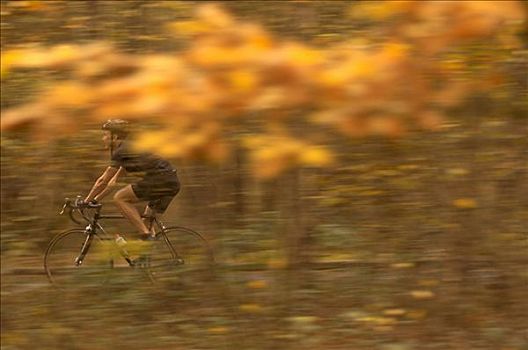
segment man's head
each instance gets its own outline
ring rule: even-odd
[[[124,140],[128,136],[129,130],[129,124],[126,120],[118,119],[111,119],[107,121],[102,125],[103,135],[103,141],[107,149],[112,149],[114,142]]]

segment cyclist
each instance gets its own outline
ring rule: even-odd
[[[97,202],[107,195],[116,184],[118,178],[126,172],[141,174],[143,178],[133,185],[128,185],[116,192],[113,198],[115,203],[122,213],[140,233],[140,239],[151,239],[153,232],[149,231],[146,219],[142,219],[134,204],[141,202],[148,202],[145,208],[144,216],[152,215],[154,210],[157,213],[164,213],[172,200],[180,190],[180,184],[176,171],[168,161],[153,154],[136,152],[132,150],[126,139],[129,133],[129,123],[121,119],[110,119],[102,125],[103,135],[102,139],[106,149],[110,149],[111,163],[97,180],[84,200],[86,202]]]

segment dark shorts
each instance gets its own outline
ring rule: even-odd
[[[148,201],[148,206],[156,211],[156,212],[161,213],[165,212],[173,198],[177,195],[180,190],[180,183],[175,171],[170,173],[156,174],[148,174],[141,180],[131,186],[137,198],[143,201]]]

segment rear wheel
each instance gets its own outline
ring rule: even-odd
[[[85,230],[79,229],[75,229],[63,232],[54,237],[46,249],[44,260],[44,267],[49,280],[55,285],[62,288],[78,286],[88,287],[100,285],[106,281],[108,277],[108,273],[113,266],[113,261],[111,251],[112,248],[110,240],[106,241],[93,234],[87,234]]]
[[[156,241],[152,242],[152,248],[150,253],[145,258],[145,266],[150,278],[154,282],[169,285],[175,284],[182,285],[193,286],[197,287],[209,280],[214,262],[212,250],[205,238],[195,231],[182,227],[170,227],[158,234]]]

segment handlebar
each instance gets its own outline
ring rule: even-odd
[[[68,214],[71,220],[77,224],[81,224],[73,215],[74,211],[80,212],[84,219],[88,221],[89,220],[84,213],[84,209],[95,209],[100,210],[103,204],[90,202],[87,203],[83,201],[81,196],[77,196],[75,199],[65,198],[64,203],[59,215],[63,215],[67,208],[68,210]]]

